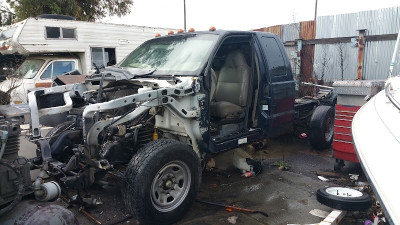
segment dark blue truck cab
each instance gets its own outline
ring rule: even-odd
[[[205,141],[200,147],[206,152],[217,152],[234,148],[242,144],[255,142],[265,138],[279,135],[284,133],[292,126],[294,118],[295,85],[288,56],[281,41],[275,34],[255,32],[215,31],[204,33],[220,35],[211,53],[204,71],[204,91],[208,96],[204,109],[206,113],[202,119],[210,128],[208,133],[203,136]],[[205,34],[200,31],[198,35]]]

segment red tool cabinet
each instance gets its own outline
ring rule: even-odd
[[[351,125],[354,116],[363,105],[376,94],[383,89],[385,82],[382,80],[345,80],[341,81],[336,81],[333,83],[334,91],[337,95],[337,100],[334,127],[333,155],[336,160],[334,167],[335,170],[340,170],[344,165],[344,161],[349,161],[359,163],[352,141]]]
[[[354,106],[338,105],[337,103],[336,107],[334,127],[334,131],[333,152],[334,158],[341,160],[349,161],[354,162],[359,162],[353,145],[351,131],[351,126],[352,120],[357,111],[359,110],[360,106]],[[335,165],[335,169],[341,169],[336,167],[343,167],[339,164]]]

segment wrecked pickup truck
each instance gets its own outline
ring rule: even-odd
[[[279,38],[273,34],[257,32],[221,31],[207,31],[181,33],[160,37],[147,41],[135,50],[120,63],[91,76],[83,83],[35,90],[28,94],[30,113],[30,141],[37,144],[37,157],[30,160],[41,172],[35,183],[38,190],[45,174],[55,177],[61,187],[79,191],[84,190],[120,164],[127,164],[123,193],[126,206],[135,217],[144,224],[170,224],[180,219],[193,203],[200,185],[202,169],[209,155],[236,148],[242,145],[258,142],[265,138],[283,134],[296,123],[304,119],[311,128],[310,133],[311,144],[318,148],[327,148],[333,141],[333,121],[335,98],[330,91],[318,99],[295,99],[295,84],[287,55]],[[67,120],[52,129],[44,138],[41,134],[39,118],[43,116],[67,112]],[[45,198],[43,191],[36,191],[40,198]]]

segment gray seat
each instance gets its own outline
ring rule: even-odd
[[[211,103],[211,111],[212,115],[221,118],[240,118],[244,116],[244,112],[243,107],[245,107],[247,103],[248,92],[250,75],[250,68],[247,64],[246,60],[242,52],[235,50],[228,54],[225,62],[220,71],[217,83],[214,97],[215,101]]]

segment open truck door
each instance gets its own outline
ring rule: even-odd
[[[257,52],[260,58],[259,63],[261,77],[260,75],[259,105],[258,103],[259,113],[258,123],[264,134],[270,136],[276,136],[286,132],[293,122],[293,118],[295,113],[294,107],[295,93],[295,86],[289,60],[285,51],[283,45],[276,35],[267,33],[258,32],[256,35],[258,44],[262,48],[257,48],[261,52]]]

